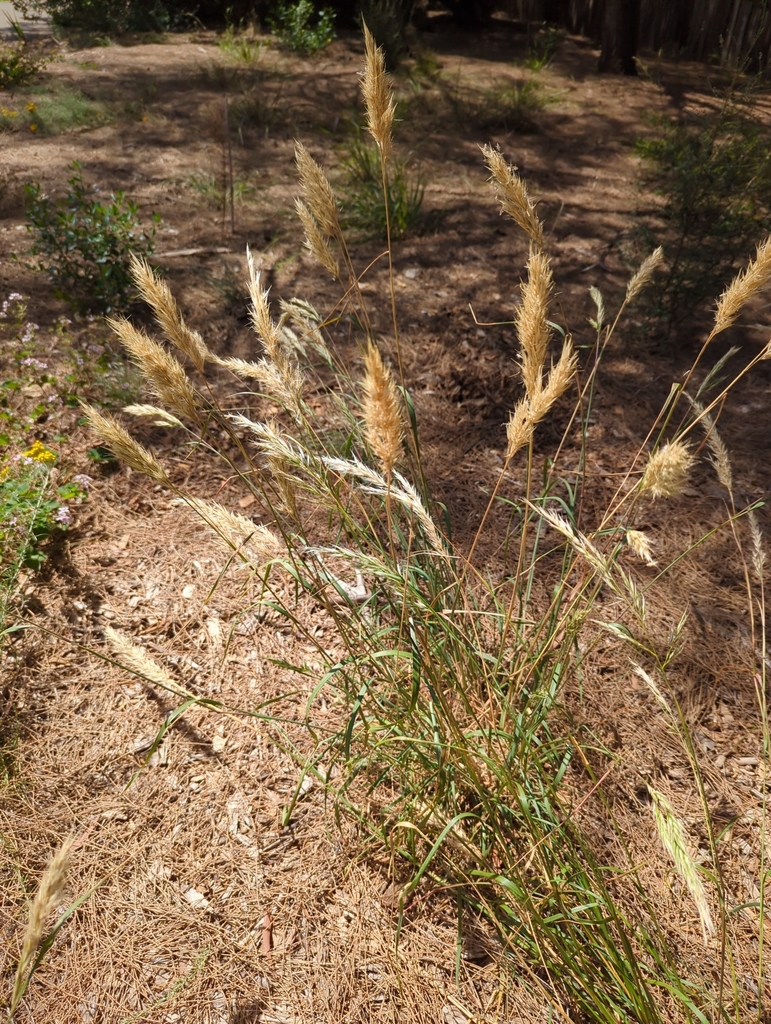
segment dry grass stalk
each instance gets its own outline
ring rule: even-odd
[[[630,529],[626,533],[626,540],[627,544],[634,554],[647,564],[654,567],[657,564],[652,554],[651,540],[644,532]]]
[[[200,423],[199,399],[181,363],[163,348],[144,333],[138,330],[125,318],[107,320],[108,325],[115,332],[134,361],[138,365],[151,389],[161,402],[179,414],[196,423]]]
[[[746,269],[737,275],[718,300],[712,337],[733,324],[745,303],[771,278],[771,236],[757,247],[756,256],[748,265]]]
[[[530,255],[528,262],[528,279],[521,286],[522,300],[516,312],[516,324],[520,346],[522,375],[527,395],[531,398],[542,389],[542,372],[551,333],[548,323],[548,302],[554,284],[548,258],[545,254],[537,252]]]
[[[649,282],[657,268],[662,265],[664,257],[663,247],[658,247],[644,260],[639,268],[629,281],[626,289],[625,304],[631,302],[646,286]]]
[[[189,356],[198,370],[202,372],[206,362],[210,357],[210,353],[200,334],[188,327],[166,282],[156,276],[146,261],[132,255],[131,268],[134,279],[140,294],[152,308],[159,326],[176,347]]]
[[[256,268],[251,252],[247,249],[247,262],[249,274],[249,288],[252,305],[250,316],[254,329],[263,342],[268,356],[276,364],[284,361],[280,332],[271,317],[268,301],[268,291],[261,288],[260,273]]]
[[[482,149],[495,186],[495,191],[503,212],[509,215],[529,236],[539,251],[543,245],[543,227],[536,213],[535,205],[530,199],[525,185],[514,169],[507,164],[501,153],[489,144]]]
[[[332,188],[320,165],[312,157],[301,143],[295,142],[295,158],[300,180],[305,196],[305,204],[321,232],[331,238],[339,238],[341,234],[337,206]]]
[[[685,443],[676,440],[651,454],[642,479],[640,489],[641,493],[650,492],[653,497],[678,497],[687,483],[688,475],[696,460]]]
[[[130,467],[167,487],[171,486],[169,479],[159,461],[143,446],[136,441],[122,425],[112,417],[84,403],[83,407],[90,425],[102,438],[107,446],[117,458],[123,461]]]
[[[230,552],[236,552],[243,561],[255,568],[259,568],[287,553],[282,542],[269,529],[214,502],[208,502],[186,495],[183,500],[206,524]]]
[[[690,853],[683,823],[677,816],[670,802],[661,792],[648,785],[647,788],[651,798],[654,819],[660,840],[672,859],[676,870],[685,883],[696,905],[701,924],[704,941],[715,932],[714,926],[707,899],[705,888],[700,876],[697,862]]]
[[[179,685],[169,673],[157,662],[147,654],[145,648],[135,644],[127,637],[108,625],[103,632],[113,650],[121,661],[123,667],[152,683],[162,688],[174,691],[180,690]]]
[[[73,843],[73,839],[67,839],[52,858],[42,877],[39,887],[30,908],[27,925],[24,934],[21,953],[15,974],[9,1009],[12,1018],[23,996],[29,981],[29,972],[33,965],[36,951],[46,935],[46,922],[56,910],[61,901],[71,858],[70,853]]]
[[[377,47],[375,40],[367,26],[363,24],[365,43],[365,64],[362,76],[362,91],[366,108],[367,126],[379,149],[382,160],[386,160],[390,152],[392,144],[392,129],[395,113],[395,107],[392,91],[386,70],[383,49]]]
[[[399,454],[404,436],[398,393],[392,374],[383,362],[379,350],[374,344],[370,343],[365,358],[365,377],[363,383],[364,396],[363,407],[365,426],[364,432],[368,443],[380,461],[386,478],[390,477]]]
[[[340,275],[339,264],[334,255],[327,239],[320,229],[317,221],[308,205],[298,198],[295,202],[296,211],[304,229],[306,238],[305,245],[310,252],[335,278],[339,279]]]

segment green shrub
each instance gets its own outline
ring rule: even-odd
[[[662,227],[645,227],[638,232],[640,248],[649,245],[653,235],[661,235],[669,268],[651,311],[654,317],[671,329],[691,316],[705,301],[721,291],[737,266],[752,251],[755,241],[771,229],[771,133],[754,114],[752,106],[729,100],[715,113],[698,117],[691,116],[678,121],[663,118],[657,122],[658,133],[654,138],[637,140],[637,150],[649,166],[644,180],[663,196]]]
[[[52,56],[39,49],[33,48],[22,39],[14,43],[10,43],[0,40],[0,91],[15,88],[32,78],[50,62]]]
[[[343,163],[347,173],[347,181],[344,190],[344,212],[347,225],[357,236],[368,239],[387,240],[387,224],[380,156],[378,147],[357,135],[350,147],[348,157]],[[420,178],[410,172],[405,162],[392,156],[387,169],[387,203],[391,237],[397,239],[418,232],[426,221],[422,210],[425,188]]]
[[[116,311],[126,306],[134,292],[128,267],[131,253],[146,254],[152,253],[154,230],[146,231],[140,225],[137,206],[118,192],[102,203],[88,195],[77,163],[74,163],[75,174],[69,181],[69,190],[64,200],[54,203],[42,193],[38,182],[25,185],[28,229],[34,236],[32,254],[39,257],[38,268],[46,271],[54,286],[55,294],[79,309],[94,309],[107,312]]]
[[[286,47],[296,53],[307,56],[314,54],[328,45],[334,37],[334,11],[330,8],[323,8],[316,12],[312,0],[298,0],[294,2],[283,0],[276,6],[271,25],[273,30]]]
[[[183,27],[191,23],[191,14],[196,5],[180,0],[22,0],[15,5],[24,14],[47,14],[58,26],[89,32],[117,33],[126,32],[166,31]]]

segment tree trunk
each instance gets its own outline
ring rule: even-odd
[[[640,0],[606,0],[605,15],[603,24],[602,47],[598,68],[602,72],[619,72],[625,75],[637,75],[637,69],[635,61],[638,45],[640,21]]]

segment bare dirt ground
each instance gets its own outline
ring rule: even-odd
[[[312,658],[301,637],[263,611],[242,614],[252,599],[235,571],[220,579],[222,555],[161,489],[123,469],[94,469],[84,455],[93,442],[70,410],[57,418],[58,443],[44,421],[36,434],[59,451],[65,466],[97,477],[76,523],[41,575],[24,580],[28,631],[13,638],[3,652],[5,774],[0,805],[0,975],[6,978],[15,963],[27,899],[52,851],[66,835],[80,836],[69,893],[94,892],[63,931],[30,989],[19,1022],[210,1022],[544,1020],[546,1009],[507,980],[494,936],[472,920],[456,921],[454,902],[426,893],[410,906],[396,945],[398,879],[349,823],[336,824],[318,787],[304,792],[287,827],[281,817],[298,783],[297,767],[259,717],[192,710],[147,754],[173,704],[100,658],[104,624],[115,625],[165,661],[193,691],[249,711],[272,701],[296,733],[310,688],[272,662]],[[516,226],[498,217],[478,147],[493,141],[524,174],[546,226],[558,289],[558,315],[588,356],[592,343],[590,285],[598,285],[612,310],[630,275],[622,253],[638,214],[656,201],[640,193],[633,144],[652,114],[710,100],[703,69],[651,60],[648,75],[633,81],[595,75],[596,54],[585,40],[565,38],[549,68],[534,75],[548,103],[535,114],[537,132],[484,131],[451,112],[435,79],[415,73],[398,84],[405,102],[397,147],[421,168],[434,228],[395,246],[397,285],[408,383],[415,399],[431,483],[448,508],[459,544],[471,537],[504,459],[506,420],[520,390],[510,321],[528,249]],[[272,287],[271,298],[301,296],[325,311],[339,296],[304,251],[296,217],[293,140],[300,137],[336,180],[358,105],[361,40],[344,36],[311,61],[266,47],[253,67],[235,63],[203,32],[82,50],[69,43],[38,84],[2,102],[21,106],[52,85],[79,91],[102,111],[102,124],[47,136],[21,130],[1,134],[0,295],[23,291],[52,361],[58,355],[54,319],[68,312],[39,276],[11,258],[27,249],[20,184],[32,180],[60,195],[74,159],[104,194],[121,188],[145,210],[161,214],[154,261],[163,269],[189,321],[219,354],[254,358],[257,344],[246,319],[244,251],[248,243]],[[693,620],[678,676],[708,774],[714,815],[736,820],[725,859],[737,905],[757,899],[762,763],[754,684],[744,667],[749,638],[739,562],[719,536],[690,558],[659,610],[665,623],[689,608]],[[576,724],[620,755],[605,792],[631,833],[653,898],[687,959],[703,967],[705,955],[695,913],[657,844],[649,809],[634,796],[642,778],[654,778],[696,828],[700,810],[662,715],[610,642],[570,703]],[[703,322],[691,334],[668,349],[622,329],[607,356],[590,434],[592,487],[585,514],[604,507],[703,336]],[[443,25],[425,39],[439,60],[444,88],[489,87],[500,80],[523,81],[526,38],[503,21],[484,37],[468,38]],[[761,499],[768,491],[768,364],[763,364],[735,392],[720,418],[743,500]],[[645,526],[658,540],[661,559],[725,517],[725,496],[705,462],[686,495],[665,510],[652,505]],[[244,184],[233,232],[214,192],[222,177],[224,97],[252,112],[233,136],[236,180]],[[241,502],[218,463],[189,465],[167,449],[176,471],[204,498]],[[363,279],[376,327],[388,349],[389,319],[382,259]],[[738,972],[751,987],[758,912],[746,908],[734,917],[748,959]],[[739,367],[761,339],[738,328],[716,344],[715,358],[734,342],[744,347],[727,368]],[[108,342],[101,325],[77,321],[70,329],[82,352]],[[553,451],[567,422],[567,406],[537,435],[541,458]],[[598,807],[588,804],[585,825],[614,854]],[[362,269],[382,252],[376,244],[360,243],[351,252]],[[487,555],[492,567],[505,563],[492,530]],[[306,613],[322,637],[330,625],[310,606]],[[148,432],[147,441],[163,451],[164,434]],[[524,471],[513,468],[508,482],[514,494]]]

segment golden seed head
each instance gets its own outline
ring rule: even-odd
[[[745,304],[771,277],[771,236],[757,247],[755,259],[750,261],[747,267],[737,275],[718,300],[713,335],[719,333],[733,324]]]
[[[653,497],[675,497],[680,495],[687,482],[688,475],[696,460],[685,443],[676,440],[659,449],[651,454],[642,479],[640,489],[642,493],[649,491]]]
[[[171,342],[190,358],[198,370],[202,373],[206,360],[210,358],[210,353],[199,333],[189,328],[182,317],[175,300],[167,284],[153,272],[148,263],[132,254],[131,261],[131,271],[140,294],[154,311],[157,322]]]
[[[90,425],[102,439],[115,456],[136,471],[148,476],[165,486],[170,487],[170,482],[160,462],[143,446],[137,442],[121,424],[111,416],[105,414],[84,402],[83,407]]]
[[[333,254],[331,247],[327,239],[320,229],[319,225],[310,208],[302,200],[296,199],[295,204],[296,210],[305,232],[306,239],[305,243],[306,247],[322,266],[330,272],[335,278],[339,279],[340,275],[339,265]]]
[[[638,270],[632,277],[628,283],[626,291],[625,304],[632,301],[646,286],[650,281],[657,268],[663,263],[664,253],[662,247],[657,247],[642,263]]]
[[[516,325],[520,344],[522,373],[526,393],[532,397],[542,386],[542,372],[551,333],[548,323],[548,304],[553,282],[548,258],[544,253],[534,252],[528,260],[528,279],[521,285],[522,299],[516,314]]]
[[[377,46],[375,40],[367,26],[363,24],[365,43],[365,63],[362,75],[362,90],[366,107],[367,127],[379,148],[382,160],[386,160],[390,152],[392,144],[392,129],[395,113],[395,107],[392,90],[385,67],[385,59],[383,50]]]
[[[108,324],[121,340],[122,343],[142,372],[151,389],[161,402],[169,406],[177,413],[197,423],[201,421],[198,397],[181,363],[161,346],[141,331],[137,330],[129,321],[123,318],[106,320]]]
[[[759,583],[763,585],[765,581],[765,571],[766,559],[764,542],[757,515],[754,509],[748,513],[749,518],[752,542],[752,562],[756,577]]]
[[[364,396],[363,407],[365,426],[364,433],[369,446],[381,462],[385,476],[389,477],[399,455],[404,434],[397,388],[391,372],[384,364],[379,351],[375,345],[370,342],[365,358],[365,377],[363,383]]]
[[[650,538],[644,532],[630,529],[626,533],[626,542],[635,555],[647,564],[651,566],[655,566],[656,562],[653,557]]]
[[[691,401],[692,406],[706,435],[706,443],[711,455],[710,460],[715,469],[719,482],[725,487],[729,494],[733,494],[733,479],[729,453],[719,433],[712,417],[704,411],[703,405],[696,401]]]
[[[338,238],[341,234],[337,206],[332,188],[320,165],[312,157],[301,143],[295,142],[295,157],[301,184],[304,192],[306,204],[322,233],[331,238]]]
[[[514,169],[508,165],[499,151],[491,146],[485,145],[483,151],[488,168],[491,173],[496,195],[500,203],[502,211],[512,218],[529,236],[536,248],[540,250],[543,245],[543,227],[536,213],[535,205],[530,199],[525,185]]]

